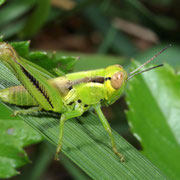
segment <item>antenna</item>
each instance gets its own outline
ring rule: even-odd
[[[128,80],[137,75],[138,74],[143,73],[156,68],[164,66],[165,65],[161,64],[156,66],[155,66],[144,70],[139,72],[137,72],[128,77],[128,79],[126,80]]]
[[[170,44],[164,48],[160,51],[147,61],[143,64],[131,72],[130,71],[130,75],[131,75],[135,73],[146,65],[150,63],[152,61],[167,49],[173,45]],[[137,74],[139,74],[138,72]],[[162,66],[162,65],[161,64],[161,66]],[[158,67],[159,67],[159,66],[158,65]],[[143,71],[142,70],[142,72],[143,72]],[[131,77],[132,76],[130,76],[130,77]]]

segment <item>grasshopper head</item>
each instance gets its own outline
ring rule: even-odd
[[[124,70],[122,66],[118,65],[111,65],[113,66],[108,66],[105,70],[105,82],[106,98],[106,102],[105,104],[109,105],[111,104],[119,98],[122,93],[127,82],[128,76],[127,72]]]
[[[147,61],[143,64],[137,68],[133,71],[128,74],[123,68],[123,67],[119,65],[115,65],[107,67],[105,70],[105,75],[106,79],[105,83],[106,95],[105,105],[109,105],[116,101],[119,98],[123,91],[127,83],[130,79],[138,74],[154,69],[160,67],[164,65],[162,64],[158,65],[141,71],[138,71],[146,65],[148,64],[163,52],[168,48],[172,45],[170,45],[164,48]]]

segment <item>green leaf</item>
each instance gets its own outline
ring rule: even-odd
[[[34,0],[20,0],[22,1],[16,0],[12,0],[14,1],[9,1],[1,7],[0,16],[1,21],[0,22],[0,34],[1,34],[5,37],[3,38],[8,38],[18,33],[23,29],[25,24],[27,20],[27,16],[29,15],[29,11],[33,8],[33,5],[37,2]]]
[[[30,41],[23,41],[19,42],[14,42],[10,43],[18,53],[20,55],[18,56],[26,57],[28,55],[29,51]]]
[[[3,40],[3,36],[0,36],[0,42],[4,41]]]
[[[10,2],[1,8],[0,15],[0,20],[1,18],[0,25],[2,28],[5,24],[6,25],[14,20],[15,22],[16,18],[17,18],[21,16],[31,8],[34,3],[35,0],[20,0],[22,1],[16,0],[14,0]]]
[[[26,19],[26,17],[24,17],[20,20],[11,22],[6,26],[4,26],[0,31],[0,35],[1,33],[6,40],[8,38],[11,37],[19,32],[24,26]]]
[[[139,75],[133,78],[129,83],[129,87],[127,93],[127,103],[129,107],[129,111],[127,113],[127,117],[132,130],[135,136],[139,140],[142,145],[143,149],[143,154],[157,166],[165,175],[171,179],[179,179],[180,177],[179,165],[180,157],[180,90],[180,79],[174,71],[173,68],[166,64],[165,63],[165,67],[154,70],[150,72]]]
[[[10,43],[13,47],[18,53],[21,56],[26,59],[42,67],[50,72],[56,76],[60,76],[59,75],[60,72],[62,76],[65,73],[67,73],[73,69],[79,57],[71,56],[64,56],[64,54],[62,54],[62,56],[57,55],[56,53],[51,54],[45,53],[47,52],[39,51],[31,52],[29,51],[30,41],[22,41],[20,42],[14,42]]]
[[[0,0],[0,5],[1,5],[7,0]]]
[[[38,142],[42,140],[42,136],[41,136],[35,131],[21,120],[17,118],[7,117],[7,114],[10,114],[10,112],[4,105],[0,104],[0,115],[1,113],[0,122],[0,148],[0,178],[8,178],[15,175],[19,174],[19,173],[16,169],[30,162],[23,148],[27,146]]]
[[[45,22],[48,16],[50,8],[50,0],[38,0],[40,1],[36,1],[36,6],[35,10],[30,17],[27,22],[24,28],[24,29],[21,34],[24,37],[29,37],[35,35],[43,25]]]
[[[63,145],[62,152],[68,157],[84,171],[93,179],[145,179],[165,179],[164,175],[149,161],[114,131],[113,132],[117,145],[118,149],[125,155],[126,159],[126,163],[121,163],[116,155],[112,151],[110,142],[108,136],[97,117],[91,112],[77,119],[68,120],[65,125],[65,131],[63,139]],[[39,132],[49,141],[56,146],[58,141],[59,133],[59,121],[60,115],[48,112],[40,112],[33,115],[24,116],[20,116],[24,121],[35,129]],[[11,86],[19,83],[18,82],[6,67],[0,64],[0,82],[2,86]],[[15,106],[6,106],[12,110],[19,109]]]

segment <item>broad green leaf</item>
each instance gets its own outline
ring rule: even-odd
[[[168,177],[175,180],[180,178],[179,164],[180,158],[180,79],[174,71],[167,63],[163,68],[159,68],[150,72],[139,75],[133,78],[129,83],[129,87],[127,91],[127,103],[129,107],[129,111],[127,113],[127,117],[132,131],[142,145],[143,150],[143,154],[150,160]]]
[[[0,178],[8,178],[15,175],[19,174],[19,173],[16,169],[30,162],[25,151],[22,149],[27,146],[38,142],[42,140],[42,136],[41,136],[35,131],[21,120],[17,118],[7,117],[7,114],[10,114],[10,111],[1,104],[0,105],[0,148]]]
[[[149,161],[114,131],[113,132],[117,145],[118,149],[124,154],[126,158],[126,162],[122,163],[119,160],[119,159],[112,151],[108,135],[105,131],[97,117],[91,112],[77,119],[73,119],[66,122],[65,127],[65,132],[63,140],[63,147],[62,152],[68,157],[84,171],[93,179],[160,179],[165,179],[164,175]],[[50,113],[44,112],[38,112],[33,115],[23,116],[19,117],[39,132],[49,141],[56,146],[58,141],[59,133],[59,114]],[[11,86],[19,83],[6,67],[0,64],[0,84],[3,86]],[[17,109],[17,107],[13,106],[6,106],[12,110]]]

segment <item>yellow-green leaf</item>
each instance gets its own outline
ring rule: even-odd
[[[129,108],[127,115],[131,129],[135,135],[142,145],[143,150],[143,154],[150,160],[168,177],[175,180],[180,178],[180,168],[179,164],[180,160],[180,79],[175,72],[172,67],[165,63],[165,66],[157,69],[150,72],[139,75],[133,78],[129,83],[129,87],[127,93],[127,101]]]

